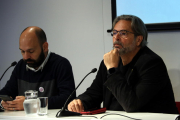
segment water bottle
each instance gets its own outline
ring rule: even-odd
[[[37,99],[38,95],[38,91],[34,90],[29,90],[25,91],[25,99],[23,103],[24,109],[26,113],[26,115],[37,115],[38,109],[38,103]]]

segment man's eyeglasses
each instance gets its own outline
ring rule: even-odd
[[[129,31],[125,30],[116,31],[118,30],[114,30],[111,32],[111,36],[116,36],[119,32],[120,37],[123,38],[127,38],[128,37],[127,34],[130,33],[135,34]]]

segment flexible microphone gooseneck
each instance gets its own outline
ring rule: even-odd
[[[11,66],[8,67],[1,77],[0,80],[0,82],[2,78],[6,72],[9,68],[16,65],[17,63],[15,60],[12,64],[11,62]]]
[[[82,114],[74,112],[73,112],[66,110],[65,109],[67,104],[69,100],[73,94],[84,80],[89,74],[94,73],[98,70],[95,68],[90,71],[92,72],[90,72],[86,75],[75,89],[68,98],[65,103],[61,110],[57,112],[59,113],[56,114],[56,117],[71,116],[78,116],[82,115]]]

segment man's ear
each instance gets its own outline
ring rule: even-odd
[[[137,36],[136,41],[136,45],[139,46],[140,46],[141,43],[143,39],[143,37],[144,36],[141,35]]]
[[[44,43],[43,44],[43,51],[46,52],[48,51],[48,43],[46,42]]]

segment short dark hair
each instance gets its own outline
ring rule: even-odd
[[[38,38],[38,40],[40,44],[41,45],[43,45],[46,41],[47,43],[47,40],[45,32],[43,31],[44,30],[38,27],[36,28],[35,29],[35,33]],[[31,27],[29,27],[25,28],[21,33],[21,34],[27,29]],[[40,29],[37,29],[38,28]]]
[[[142,47],[146,46],[147,44],[147,38],[148,36],[146,27],[144,23],[139,17],[132,15],[123,15],[116,17],[114,21],[113,20],[113,25],[112,29],[114,29],[114,27],[118,21],[119,22],[120,20],[124,20],[131,21],[131,27],[132,29],[135,34],[135,36],[142,35],[143,37],[143,39],[140,45]]]

